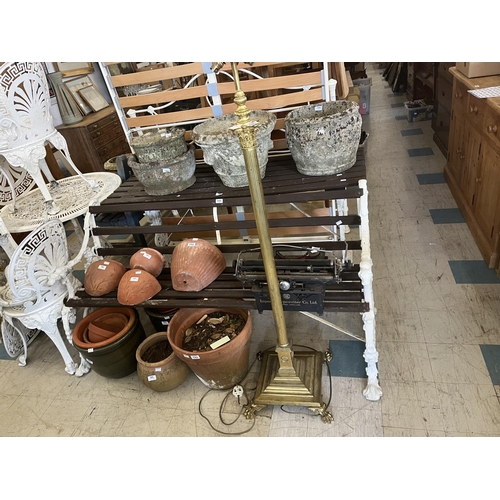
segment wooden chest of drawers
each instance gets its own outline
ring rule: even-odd
[[[113,157],[130,152],[130,148],[116,112],[112,105],[98,112],[87,115],[81,122],[70,125],[62,125],[56,128],[66,139],[71,157],[80,171],[85,173],[99,171],[104,171],[104,163]]]
[[[434,132],[433,139],[445,157],[447,156],[450,131],[451,115],[453,91],[453,78],[448,69],[456,64],[455,63],[443,62],[437,63],[437,71],[435,71],[434,104],[432,119],[432,128]]]

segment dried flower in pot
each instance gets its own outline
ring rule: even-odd
[[[156,277],[160,275],[166,263],[164,256],[158,250],[151,248],[144,248],[133,254],[130,260],[130,269],[141,269],[146,271]]]
[[[126,270],[125,266],[121,263],[117,261],[109,259],[104,259],[92,263],[88,268],[84,277],[84,289],[90,296],[99,297],[104,295],[116,289]]]

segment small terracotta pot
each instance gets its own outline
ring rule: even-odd
[[[151,248],[144,248],[133,254],[130,260],[130,269],[141,269],[147,271],[155,277],[160,275],[166,263],[164,256],[158,250]]]
[[[171,266],[171,276],[173,288],[178,291],[200,291],[206,287],[211,283],[225,270],[226,266],[225,258],[221,251],[215,246],[206,240],[194,238],[184,240],[176,246],[172,254]]]
[[[162,341],[168,341],[167,332],[158,332],[148,337],[141,343],[136,352],[137,368],[138,377],[145,386],[157,392],[163,392],[173,390],[185,381],[190,372],[189,366],[172,352],[166,359],[160,361],[151,363],[144,360],[142,356],[149,348]]]
[[[133,306],[141,303],[149,299],[158,293],[162,288],[157,279],[147,271],[133,269],[126,272],[123,276],[118,286],[117,299],[120,304],[128,306]]]
[[[235,301],[235,309],[216,309],[202,308],[198,309],[182,308],[174,315],[168,327],[167,336],[171,346],[177,356],[186,363],[206,386],[212,389],[227,389],[242,381],[249,369],[249,359],[250,339],[252,331],[252,322],[249,310],[237,309],[239,301]],[[198,352],[185,351],[181,346],[187,329],[198,321],[202,316],[216,311],[220,311],[238,314],[246,318],[246,323],[242,331],[231,341],[212,351]]]
[[[117,261],[109,259],[104,259],[95,262],[90,265],[87,270],[84,277],[84,287],[87,294],[94,297],[98,297],[106,294],[116,289],[126,270],[125,266],[121,263]]]
[[[89,323],[88,330],[88,340],[93,343],[101,342],[113,337],[125,328],[129,319],[126,315],[120,313],[112,312],[100,317]]]

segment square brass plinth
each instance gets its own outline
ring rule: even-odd
[[[324,407],[321,398],[321,385],[323,353],[316,351],[299,351],[293,353],[293,365],[295,373],[282,375],[278,373],[280,368],[278,354],[274,352],[264,352],[255,397],[252,402],[254,406],[259,407],[270,405],[304,406],[312,409]]]

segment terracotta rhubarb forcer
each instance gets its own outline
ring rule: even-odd
[[[221,251],[215,246],[206,240],[195,238],[190,238],[182,241],[174,250],[172,254],[171,266],[171,276],[173,288],[178,291],[200,291],[206,287],[211,283],[225,270],[226,266],[225,258]]]
[[[159,276],[165,266],[165,258],[160,252],[152,248],[144,248],[133,254],[130,260],[130,269],[141,269],[147,271],[155,277]]]
[[[117,299],[120,304],[128,306],[134,306],[151,298],[159,292],[162,288],[159,282],[153,275],[146,271],[142,270],[133,269],[126,272],[123,276],[118,286]]]
[[[121,263],[117,261],[108,259],[104,259],[95,262],[90,265],[87,270],[84,277],[84,288],[87,294],[94,297],[98,297],[106,294],[116,289],[126,270],[125,266]]]
[[[176,355],[187,364],[201,381],[208,387],[212,389],[227,389],[241,382],[248,372],[249,366],[250,339],[252,332],[252,321],[249,311],[242,309],[225,309],[201,308],[197,309],[181,308],[174,316],[170,322],[167,332],[168,339]],[[211,351],[195,352],[186,350],[182,348],[184,336],[187,329],[203,317],[217,311],[238,314],[246,319],[245,326],[233,340]],[[238,301],[235,301],[235,307],[238,307]]]

